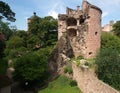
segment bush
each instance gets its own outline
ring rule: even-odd
[[[73,79],[70,83],[71,88],[72,87],[77,86],[77,82],[74,80]]]
[[[7,61],[3,58],[1,58],[0,61],[0,74],[6,74],[7,65]]]
[[[5,47],[5,41],[4,43],[1,39],[0,42],[0,58],[2,58]]]
[[[72,67],[68,66],[64,68],[64,73],[67,73],[72,74],[73,72]]]
[[[96,59],[96,63],[98,67],[97,67],[96,71],[99,79],[100,79],[112,86],[117,89],[120,90],[120,56],[117,50],[111,49],[102,49],[98,55]]]
[[[47,62],[49,54],[49,50],[45,48],[40,49],[39,51],[30,53],[23,56],[18,59],[17,60],[14,65],[15,70],[14,74],[14,78],[15,80],[24,82],[26,81],[30,82],[39,81],[39,80],[44,81],[46,78],[47,80],[48,74],[48,67]]]
[[[120,38],[115,35],[111,34],[112,33],[103,32],[102,34],[101,41],[101,45],[102,49],[106,49],[107,48],[111,49],[115,49],[119,51],[120,53]]]

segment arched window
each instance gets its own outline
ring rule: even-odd
[[[76,26],[77,24],[77,20],[75,18],[71,17],[67,19],[67,25],[70,26]]]

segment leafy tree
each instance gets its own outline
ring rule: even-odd
[[[2,57],[4,49],[5,49],[5,41],[4,43],[1,39],[0,41],[0,59]]]
[[[9,37],[13,34],[13,32],[9,27],[9,23],[6,23],[1,20],[0,21],[0,32],[2,32],[5,36],[8,41]]]
[[[113,31],[119,38],[120,36],[120,21],[117,21],[113,26]]]
[[[31,49],[31,50],[35,49],[39,49],[42,45],[42,43],[43,43],[37,35],[29,35],[27,42],[27,48]]]
[[[26,81],[29,82],[34,82],[40,80],[42,84],[42,81],[47,78],[44,77],[47,75],[47,61],[49,54],[49,48],[47,49],[46,47],[45,49],[41,49],[37,52],[31,53],[28,54],[23,57],[19,58],[15,63],[14,66],[15,70],[14,75],[14,79],[19,81],[26,82]]]
[[[102,80],[115,88],[119,90],[120,90],[120,57],[118,51],[114,49],[102,49],[98,55],[96,59],[96,63],[98,67],[97,66],[97,71],[96,71],[98,75],[98,78]]]
[[[7,59],[15,59],[22,56],[22,55],[26,54],[27,50],[27,47],[26,49],[24,39],[16,35],[14,35],[11,37],[10,38],[7,42],[6,45],[5,54],[7,57]]]
[[[111,49],[115,49],[119,51],[120,53],[120,38],[119,38],[115,35],[110,33],[104,32],[103,31],[101,41],[101,45],[102,49],[106,49],[107,48]]]
[[[15,49],[21,47],[25,45],[24,42],[23,38],[21,38],[18,36],[12,36],[9,40],[8,42],[7,40],[7,46],[5,46],[9,49]]]
[[[28,49],[25,47],[18,47],[20,48],[12,49],[5,49],[5,54],[7,55],[7,59],[15,59],[20,57],[26,54],[27,54]]]
[[[14,32],[14,35],[19,36],[17,37],[23,38],[25,45],[25,47],[27,47],[27,43],[28,35],[27,31],[22,30],[18,30]]]
[[[7,17],[7,20],[14,22],[16,20],[15,17],[15,13],[13,12],[8,4],[2,1],[0,1],[0,12],[1,16],[0,14],[0,20],[5,17],[6,19]]]
[[[50,45],[54,45],[57,40],[57,30],[56,32],[57,26],[57,20],[50,16],[49,16],[42,18],[39,17],[35,15],[30,18],[31,22],[29,24],[29,34],[31,38],[31,34],[38,35],[35,37],[37,37],[41,40],[42,44],[41,45],[45,47],[45,46]]]

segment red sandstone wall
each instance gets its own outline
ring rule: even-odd
[[[63,34],[64,33],[66,32],[66,21],[64,20],[58,20],[58,41]]]
[[[81,89],[82,93],[119,93],[119,92],[103,82],[99,80],[96,76],[94,72],[94,70],[87,68],[85,68],[77,67],[75,63],[72,64],[73,74],[73,79],[77,81],[78,87]]]
[[[86,48],[87,46],[85,57],[88,58],[95,57],[96,56],[96,52],[98,51],[100,47],[101,37],[101,12],[98,10],[94,8],[90,8],[89,13],[90,19],[89,17],[88,24],[88,31],[86,35]]]

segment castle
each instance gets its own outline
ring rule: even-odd
[[[91,58],[95,57],[97,52],[100,48],[101,44],[100,45],[101,39],[101,16],[102,12],[101,9],[91,4],[85,0],[83,0],[82,8],[81,10],[79,6],[78,5],[76,10],[75,10],[68,8],[66,10],[66,14],[59,14],[58,17],[58,41],[61,37],[62,36],[67,35],[69,38],[74,54],[75,57],[82,56],[85,58]]]
[[[70,41],[70,44],[72,47],[74,54],[75,57],[82,56],[85,58],[93,58],[95,57],[97,52],[100,48],[101,44],[101,30],[102,32],[101,25],[101,16],[102,12],[101,9],[91,4],[85,0],[83,0],[82,9],[80,9],[80,6],[77,6],[77,9],[75,10],[68,8],[66,10],[66,14],[59,14],[58,17],[58,42],[62,36],[67,35]],[[34,15],[30,18],[28,18],[28,30],[29,28],[29,23],[30,23],[32,18],[36,16],[36,13],[34,13]]]
[[[102,31],[109,32],[113,30],[113,27],[114,21],[111,20],[109,23],[110,24],[106,24],[103,28],[102,26]]]

